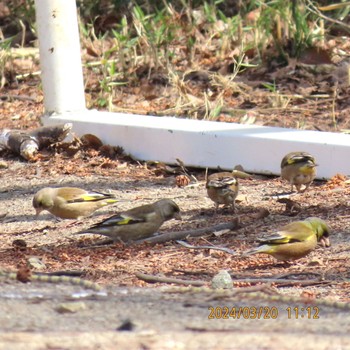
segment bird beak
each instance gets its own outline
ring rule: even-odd
[[[322,247],[330,247],[331,244],[330,241],[328,237],[322,237],[319,242]]]

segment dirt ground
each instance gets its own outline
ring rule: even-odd
[[[34,256],[44,263],[39,272],[67,271],[80,270],[83,278],[96,282],[106,289],[108,296],[67,284],[55,285],[37,282],[25,284],[4,279],[0,286],[0,339],[0,349],[94,349],[98,348],[109,349],[121,348],[136,349],[294,349],[298,346],[307,349],[350,349],[350,338],[348,334],[350,319],[348,310],[316,304],[321,300],[349,303],[349,230],[348,197],[350,189],[345,177],[337,176],[327,182],[316,181],[306,193],[292,195],[291,199],[300,206],[296,212],[287,212],[285,204],[277,202],[275,195],[289,191],[289,185],[277,177],[254,176],[250,179],[241,180],[240,196],[236,215],[221,209],[216,215],[213,204],[207,196],[203,183],[205,172],[199,169],[188,169],[198,180],[201,185],[192,187],[176,187],[176,175],[164,174],[159,168],[123,158],[108,160],[90,150],[81,150],[70,158],[66,154],[43,152],[43,160],[29,163],[7,152],[3,153],[1,175],[1,268],[14,271]],[[153,245],[145,244],[125,247],[120,244],[96,248],[88,248],[100,238],[89,235],[79,236],[74,233],[114,213],[164,197],[171,198],[179,204],[182,212],[182,221],[172,220],[162,226],[161,232],[194,229],[232,221],[236,217],[240,217],[240,229],[187,240],[193,245],[212,245],[231,248],[238,253],[234,255],[211,249],[186,249],[175,242]],[[319,248],[296,264],[286,265],[277,262],[270,257],[256,256],[241,258],[239,254],[254,245],[254,240],[261,235],[272,231],[288,222],[311,216],[322,217],[332,228],[330,249]],[[104,191],[110,190],[124,201],[96,212],[92,217],[67,226],[67,221],[57,221],[48,212],[36,217],[31,201],[34,193],[43,186],[75,186]],[[270,278],[275,292],[287,297],[305,297],[311,305],[293,299],[281,301],[266,300],[258,294],[222,297],[212,292],[177,289],[167,290],[164,283],[149,284],[135,277],[136,272],[204,282],[208,287],[213,276],[223,269],[228,270],[233,278],[235,288],[263,285]],[[266,319],[234,315],[224,320],[220,312],[225,307],[237,310],[241,307],[266,307],[269,314],[273,308],[278,308],[278,315],[265,315]],[[72,312],[59,309],[66,303],[74,304]],[[20,238],[27,248],[20,248],[13,243]],[[210,318],[210,308],[218,308],[219,313]],[[258,214],[267,210],[269,215],[263,218]],[[297,319],[294,307],[298,307],[299,314]],[[313,309],[300,311],[310,305]],[[125,325],[128,330],[118,330]],[[252,278],[261,279],[257,284]],[[284,283],[275,280],[282,277]]]

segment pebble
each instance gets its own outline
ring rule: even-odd
[[[227,270],[221,270],[219,273],[214,276],[211,282],[212,288],[215,289],[232,289],[233,287],[233,282],[231,277]]]

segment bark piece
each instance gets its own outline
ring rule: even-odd
[[[72,127],[72,123],[66,123],[64,124],[60,124],[49,126],[41,127],[31,131],[4,129],[0,132],[0,149],[7,149],[21,156],[27,160],[34,160],[36,154],[39,150],[57,142],[63,141],[70,131]]]

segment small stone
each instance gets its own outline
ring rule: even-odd
[[[7,169],[9,167],[7,162],[3,161],[0,161],[0,169]]]
[[[232,289],[233,287],[233,282],[231,277],[227,270],[221,270],[219,273],[214,276],[211,282],[212,288],[215,289]]]
[[[46,269],[46,265],[43,262],[40,257],[37,257],[33,256],[29,258],[27,262],[28,266],[32,269],[38,270],[42,270]]]
[[[323,264],[322,260],[318,258],[313,258],[311,261],[310,259],[307,265],[310,266],[322,266]]]
[[[118,331],[133,331],[135,329],[135,325],[131,320],[127,319],[125,320],[122,321],[122,322],[117,328]]]
[[[58,313],[74,313],[87,309],[87,307],[85,303],[83,302],[68,302],[66,303],[62,303],[58,305],[55,309]]]
[[[240,203],[244,202],[248,202],[248,198],[247,196],[242,194],[238,194],[236,198],[235,197],[235,202]]]
[[[14,241],[13,239],[12,245],[14,248],[25,251],[27,247],[27,242],[25,240],[21,239],[15,239]]]

